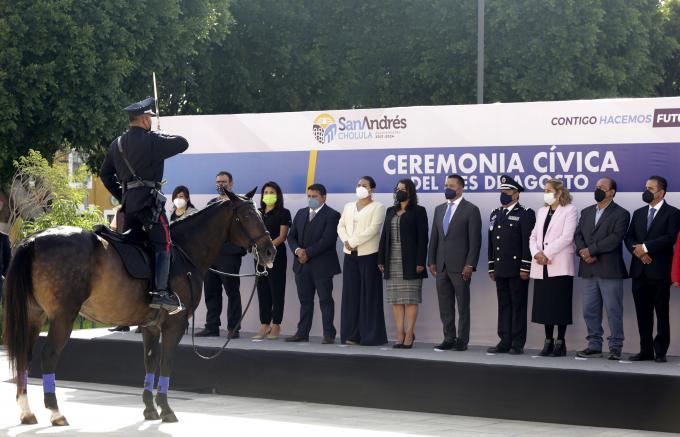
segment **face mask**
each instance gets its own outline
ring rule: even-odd
[[[606,192],[598,188],[596,188],[596,189],[594,192],[594,197],[595,199],[598,203],[602,201],[606,198]]]
[[[512,195],[509,195],[505,193],[501,193],[500,196],[500,201],[501,205],[507,205],[511,203],[512,201]]]
[[[362,186],[360,186],[356,188],[356,195],[358,199],[364,199],[368,197],[369,195],[369,190]]]
[[[262,200],[265,205],[270,206],[275,205],[277,200],[277,195],[275,194],[265,194],[262,196]]]
[[[445,197],[445,198],[450,200],[455,198],[456,196],[456,191],[450,188],[446,188],[444,193]]]
[[[552,205],[555,201],[555,194],[551,192],[545,192],[543,196],[544,202],[549,205]]]
[[[316,198],[310,198],[312,197],[308,198],[308,204],[310,208],[315,210],[316,209],[320,206],[320,203],[318,199]]]
[[[181,198],[175,198],[173,201],[174,206],[178,209],[182,209],[186,207],[187,203],[187,202],[185,199]]]
[[[400,203],[405,201],[409,199],[409,196],[407,192],[403,191],[397,191],[395,194],[394,199],[395,197],[395,202]]]
[[[226,190],[225,186],[224,186],[220,184],[216,184],[216,190],[219,195],[226,195]]]
[[[654,194],[648,190],[645,190],[642,195],[642,198],[643,202],[650,204],[654,199]]]

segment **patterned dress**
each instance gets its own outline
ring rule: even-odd
[[[400,216],[395,214],[390,223],[390,254],[389,265],[390,279],[386,279],[386,302],[389,304],[420,304],[422,301],[422,278],[409,280],[403,279],[403,274],[402,251],[400,233]]]

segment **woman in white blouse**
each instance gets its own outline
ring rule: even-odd
[[[376,186],[374,179],[369,176],[364,176],[358,182],[356,188],[357,201],[346,204],[338,225],[338,235],[344,246],[343,284],[341,310],[341,340],[342,344],[381,345],[387,343],[387,337],[384,317],[382,279],[378,266],[378,254],[381,231],[385,215],[385,207],[380,203],[373,200],[372,196]]]

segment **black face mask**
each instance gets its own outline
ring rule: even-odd
[[[642,194],[642,198],[643,202],[650,204],[654,199],[654,194],[648,190],[645,190]]]
[[[405,201],[409,199],[409,196],[407,192],[405,191],[400,191],[397,191],[394,196],[395,200],[396,203],[400,203]]]
[[[224,186],[220,184],[217,184],[215,185],[217,193],[220,195],[226,195],[226,190],[225,186]]]
[[[455,198],[457,193],[456,192],[456,191],[450,188],[446,188],[444,193],[446,198],[450,200]]]
[[[602,201],[606,198],[606,192],[598,188],[596,188],[596,189],[594,192],[594,197],[595,199],[598,203]]]
[[[507,205],[511,203],[512,201],[512,195],[509,195],[505,193],[501,193],[500,196],[500,201],[501,205]]]

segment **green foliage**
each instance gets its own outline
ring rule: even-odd
[[[666,0],[661,7],[661,13],[663,14],[664,24],[663,31],[670,48],[664,60],[664,75],[663,82],[659,85],[658,90],[659,94],[663,96],[675,96],[680,95],[680,0]]]
[[[184,93],[192,80],[194,60],[207,44],[222,41],[226,35],[230,17],[227,0],[22,0],[0,1],[0,146],[0,182],[7,182],[13,173],[12,159],[25,154],[31,148],[50,158],[66,141],[85,155],[91,168],[98,168],[106,146],[126,127],[127,119],[121,108],[132,102],[153,94],[150,75],[154,70],[158,76],[162,111],[178,112],[185,103]]]
[[[44,199],[44,205],[35,205],[43,209],[43,212],[32,218],[18,221],[17,236],[19,240],[34,233],[50,228],[63,225],[74,226],[90,230],[95,224],[106,223],[103,216],[97,207],[83,208],[83,202],[87,194],[86,181],[89,176],[87,169],[83,165],[75,176],[69,177],[67,166],[61,163],[50,164],[38,151],[29,150],[28,154],[19,158],[14,162],[17,172],[14,181],[30,181],[29,185],[21,182],[27,192],[18,193],[14,184],[13,189],[13,196],[22,196],[32,199]],[[13,200],[12,205],[20,204],[20,200]]]
[[[477,2],[440,0],[347,0],[339,2],[307,1],[233,0],[231,9],[235,22],[226,41],[211,46],[197,69],[199,88],[190,90],[189,100],[196,102],[196,107],[187,107],[187,112],[200,113],[268,112],[371,107],[474,103],[476,99]],[[637,96],[655,96],[667,70],[679,67],[677,51],[674,61],[666,61],[680,38],[679,0],[672,0],[662,5],[656,0],[486,0],[485,102],[497,102]],[[678,93],[667,88],[665,94]]]

